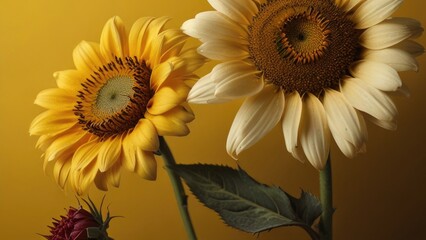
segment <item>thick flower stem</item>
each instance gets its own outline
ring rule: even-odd
[[[332,198],[332,181],[331,160],[329,154],[326,165],[324,169],[320,171],[320,199],[322,207],[322,214],[320,220],[319,228],[320,232],[320,240],[332,240],[332,216],[334,211],[333,207]]]
[[[189,215],[187,203],[187,196],[184,189],[181,181],[178,175],[176,175],[172,169],[176,164],[176,163],[171,151],[168,146],[164,138],[160,136],[160,153],[164,160],[166,169],[169,175],[172,184],[179,209],[182,220],[183,220],[184,226],[188,236],[188,240],[197,240],[196,235]]]

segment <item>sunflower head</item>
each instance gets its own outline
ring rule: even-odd
[[[48,109],[34,119],[30,127],[30,134],[40,136],[36,146],[44,151],[45,167],[48,162],[54,162],[54,177],[62,188],[67,181],[79,193],[83,192],[91,182],[95,182],[98,188],[106,190],[108,185],[118,186],[122,166],[144,178],[153,180],[156,176],[156,163],[153,153],[158,150],[159,144],[158,136],[183,136],[189,133],[187,123],[193,120],[194,115],[185,102],[190,88],[188,83],[198,79],[193,72],[204,63],[204,59],[192,48],[185,48],[187,36],[177,29],[167,29],[165,25],[169,18],[163,17],[158,18],[146,17],[135,21],[128,34],[120,17],[112,17],[106,24],[102,32],[99,43],[83,41],[74,49],[73,56],[75,68],[54,73],[58,87],[41,91],[34,103]]]
[[[401,17],[391,17],[401,4],[401,0],[208,0],[215,11],[202,12],[182,25],[183,32],[198,39],[203,43],[197,50],[204,56],[220,61],[211,72],[200,79],[190,91],[188,101],[195,103],[218,103],[244,97],[245,101],[234,119],[227,141],[227,151],[234,159],[241,152],[254,144],[281,122],[286,148],[296,159],[303,160],[308,159],[316,169],[322,169],[325,165],[333,138],[340,149],[348,158],[366,150],[367,133],[365,118],[386,129],[395,129],[397,110],[387,93],[405,89],[397,72],[418,69],[415,57],[425,52],[423,47],[413,40],[423,33],[422,25],[414,19]]]
[[[267,82],[271,83],[289,93],[296,91],[303,95],[308,92],[319,96],[325,88],[338,89],[341,78],[348,73],[348,67],[357,59],[360,49],[358,41],[360,31],[354,28],[355,24],[348,18],[348,14],[330,1],[319,1],[313,5],[310,0],[300,1],[271,1],[262,5],[249,27],[248,42],[248,50],[251,58],[257,69],[261,69]]]

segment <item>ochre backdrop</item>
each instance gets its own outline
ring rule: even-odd
[[[138,18],[144,16],[169,16],[174,18],[168,26],[179,27],[182,22],[199,12],[211,9],[206,0],[89,0],[2,0],[0,4],[0,138],[0,239],[22,240],[41,239],[36,233],[47,233],[51,218],[65,213],[64,208],[78,203],[72,190],[61,190],[53,180],[51,171],[44,173],[42,167],[41,152],[33,148],[37,138],[28,136],[28,129],[31,121],[42,109],[32,104],[39,90],[56,86],[52,73],[58,70],[73,68],[72,50],[81,40],[98,41],[101,30],[106,20],[115,15],[120,15],[128,27]],[[405,84],[411,89],[411,98],[393,97],[400,112],[397,131],[387,131],[368,123],[369,135],[368,152],[353,159],[346,159],[334,146],[332,150],[334,186],[334,205],[337,209],[334,216],[334,232],[336,240],[424,239],[426,222],[426,108],[426,56],[420,56],[420,72],[402,73]],[[111,222],[110,235],[118,240],[148,239],[153,240],[177,240],[186,238],[169,181],[162,162],[159,158],[158,180],[153,182],[142,180],[134,174],[123,172],[120,188],[102,192],[92,187],[89,193],[96,203],[106,194],[106,201],[112,214],[125,217],[115,219]],[[192,106],[197,119],[190,124],[191,134],[184,138],[171,137],[167,139],[179,163],[207,163],[224,164],[236,167],[236,162],[225,153],[225,143],[228,131],[240,103],[236,101],[228,104]],[[286,152],[279,126],[253,147],[241,155],[239,164],[259,181],[281,187],[293,195],[299,195],[301,188],[318,195],[318,172],[308,164],[301,164]],[[215,213],[201,204],[189,193],[189,210],[200,240],[258,239],[263,240],[281,239],[306,240],[310,238],[299,228],[280,228],[255,236],[225,226]],[[405,2],[396,15],[414,17],[426,25],[425,3],[421,0],[410,0]],[[207,66],[198,73],[205,74],[211,66]],[[424,35],[419,41],[426,45]]]

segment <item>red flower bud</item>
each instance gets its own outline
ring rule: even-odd
[[[70,206],[67,213],[65,216],[60,216],[60,219],[53,218],[53,226],[49,226],[51,235],[43,235],[46,239],[51,240],[94,240],[92,239],[101,240],[110,240],[106,231],[107,228],[112,217],[110,217],[108,212],[107,217],[104,222],[99,209],[98,211],[93,203],[89,198],[89,202],[84,200],[83,200],[89,207],[91,212],[85,210],[81,205],[79,209]]]

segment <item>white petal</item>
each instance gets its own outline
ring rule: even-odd
[[[302,149],[298,145],[299,139],[298,139],[300,120],[301,122],[302,108],[303,104],[300,96],[297,91],[287,95],[285,100],[286,104],[284,109],[282,125],[285,143],[287,149],[293,156],[299,160],[304,161],[303,157],[298,154],[302,151],[296,151]]]
[[[383,49],[394,45],[408,38],[418,36],[423,30],[419,22],[413,19],[405,18],[393,18],[384,21],[378,24],[367,29],[361,34],[360,39],[360,44],[365,47],[369,49]]]
[[[239,44],[227,41],[215,40],[217,41],[209,41],[204,43],[198,48],[198,52],[202,55],[208,58],[215,60],[223,60],[221,61],[240,59],[247,58],[249,55],[247,46],[243,44]]]
[[[327,123],[327,119],[325,111],[322,104],[319,99],[315,96],[309,93],[305,98],[303,103],[302,120],[300,132],[300,141],[306,156],[309,161],[316,169],[320,170],[324,168],[327,160],[330,148],[330,131]]]
[[[283,92],[278,90],[274,85],[268,85],[258,94],[246,99],[237,114],[234,120],[229,133],[226,146],[229,155],[236,159],[239,153],[253,145],[270,131],[279,121],[282,115],[284,108],[284,103],[285,101]]]
[[[198,80],[190,91],[188,95],[187,101],[190,103],[203,104],[216,103],[220,103],[225,102],[230,100],[228,99],[221,99],[215,96],[215,89],[216,83],[210,79],[212,74],[211,72]]]
[[[216,11],[210,11],[206,12],[202,12],[196,15],[194,19],[190,19],[183,23],[182,28],[183,32],[190,36],[200,39],[203,43],[211,40],[225,40],[238,43],[247,42],[247,33],[245,29],[241,26],[231,20],[224,15]]]
[[[384,20],[393,14],[399,7],[404,0],[369,0],[371,1],[366,1],[357,8],[352,17],[352,19],[356,24],[356,29],[365,29],[370,27]]]
[[[390,121],[380,120],[368,115],[366,115],[366,117],[368,120],[376,125],[385,129],[394,131],[397,130],[397,123],[396,119]]]
[[[359,79],[353,78],[348,78],[343,81],[341,90],[345,97],[352,106],[359,110],[367,113],[380,120],[391,121],[395,118],[397,114],[397,110],[394,104],[390,98],[386,94],[379,90],[373,87]]]
[[[263,79],[259,77],[257,69],[251,65],[246,63],[242,61],[232,61],[228,62],[225,62],[217,65],[213,68],[211,78],[216,84],[215,96],[219,98],[234,99],[242,97],[249,96],[253,95],[259,92],[263,87]]]
[[[395,95],[398,96],[402,96],[407,98],[410,97],[411,93],[410,95],[410,90],[407,85],[403,83],[401,87],[397,89],[398,90],[394,92]],[[394,93],[391,92],[387,94],[391,94],[389,95],[393,96],[392,94]]]
[[[353,8],[365,0],[336,0],[335,2],[337,6],[338,6],[344,10],[345,12],[349,12]]]
[[[356,112],[360,125],[360,132],[364,140],[360,146],[356,147],[350,142],[348,141],[338,134],[334,134],[337,132],[333,130],[333,127],[330,123],[330,129],[332,133],[336,143],[339,148],[346,157],[351,158],[355,157],[357,153],[365,153],[366,151],[366,143],[368,139],[368,134],[365,121],[363,115],[357,109]]]
[[[422,55],[425,51],[424,47],[420,44],[414,41],[409,39],[401,42],[394,46],[395,47],[403,50],[409,53],[414,57],[416,57]]]
[[[342,152],[346,157],[351,158],[355,157],[357,153],[357,150],[354,145],[339,135],[334,133],[333,131],[333,127],[331,126],[330,125],[330,129],[332,133],[334,139],[337,145]]]
[[[361,112],[357,110],[356,110],[358,118],[360,123],[361,129],[361,133],[366,143],[368,140],[368,135],[367,126],[364,118],[364,114]],[[364,147],[365,149],[366,147],[366,146],[362,146],[360,150],[361,153]],[[365,142],[364,145],[366,145]]]
[[[411,70],[416,71],[418,70],[418,64],[415,58],[408,52],[401,49],[395,48],[388,48],[380,50],[368,50],[363,53],[365,59],[370,61],[374,61],[384,63],[392,67],[397,71],[407,71]]]
[[[383,63],[376,62],[370,61],[360,61],[351,66],[350,67],[350,71],[353,76],[367,82],[376,88],[385,91],[396,91],[402,84],[401,80],[396,70],[389,66]]]
[[[361,124],[358,118],[356,110],[347,102],[342,93],[329,89],[331,90],[326,90],[323,101],[325,110],[327,115],[328,124],[330,128],[332,134],[337,142],[336,136],[352,144],[356,149],[361,147],[365,140],[361,128]]]
[[[237,22],[242,23],[249,25],[253,16],[255,16],[258,10],[256,4],[251,0],[207,0],[212,6],[214,8],[218,11]]]

